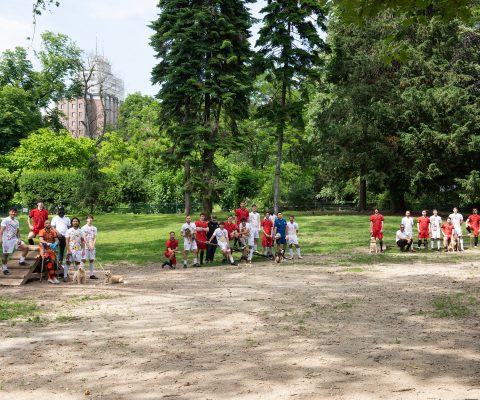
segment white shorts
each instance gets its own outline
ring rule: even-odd
[[[255,229],[252,229],[254,239],[258,239],[259,237],[259,230],[254,228]]]
[[[298,236],[296,235],[288,235],[288,237],[287,244],[292,245],[298,245]]]
[[[82,250],[74,250],[69,256],[67,253],[67,260],[71,263],[81,263],[83,258],[82,255]]]
[[[192,240],[184,239],[184,251],[198,250],[197,249],[197,244],[195,240]]]
[[[440,239],[441,235],[441,231],[439,230],[432,230],[430,233],[431,240],[432,239]]]
[[[229,244],[226,242],[218,242],[218,246],[219,248],[222,252],[230,250],[229,249]]]
[[[87,248],[85,251],[85,257],[84,255],[83,260],[95,260],[96,256],[96,249],[88,250]]]
[[[454,230],[457,236],[462,237],[463,235],[462,229],[461,226],[456,226],[455,225]]]
[[[9,254],[16,250],[22,245],[24,244],[24,242],[15,238],[14,239],[8,240],[3,240],[2,244],[3,250],[3,254]]]

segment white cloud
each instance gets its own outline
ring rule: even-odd
[[[89,13],[92,18],[107,20],[124,20],[138,17],[143,18],[150,18],[155,15],[156,6],[158,2],[157,0],[104,0],[100,1],[96,0],[88,0],[83,3],[88,7]]]
[[[12,49],[17,46],[26,46],[29,44],[27,38],[33,34],[33,25],[28,23],[21,22],[14,20],[5,18],[0,15],[0,53],[8,49]]]

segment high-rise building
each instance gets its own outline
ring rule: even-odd
[[[87,69],[80,78],[85,88],[85,95],[81,97],[72,99],[63,99],[57,103],[57,107],[63,114],[61,121],[65,128],[72,133],[73,137],[86,136],[95,137],[103,131],[104,127],[109,125],[115,127],[118,120],[119,106],[124,98],[124,85],[123,80],[113,75],[109,61],[104,56],[96,55],[90,58]]]

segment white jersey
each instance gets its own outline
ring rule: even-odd
[[[400,230],[399,229],[396,233],[396,242],[398,242],[400,240],[407,240],[412,237],[404,230],[403,232]]]
[[[65,216],[63,218],[57,215],[53,217],[51,221],[51,225],[60,235],[65,236],[67,231],[71,225],[71,223],[70,218]]]
[[[246,236],[253,239],[254,235],[254,230],[253,232],[252,226],[251,224],[247,222],[244,226],[242,223],[239,226],[239,231],[241,232],[245,230],[248,230],[248,235]]]
[[[219,244],[221,243],[228,244],[229,240],[229,238],[228,231],[225,229],[218,228],[214,231],[213,236],[217,239],[217,243]]]
[[[249,223],[251,224],[252,228],[258,231],[260,228],[260,214],[257,212],[251,212],[249,215]]]
[[[441,217],[437,215],[437,216],[432,215],[430,218],[430,223],[431,231],[440,231],[441,227],[442,218]]]
[[[414,221],[413,217],[406,217],[406,216],[402,218],[401,223],[401,224],[405,226],[405,231],[411,238],[413,231]]]
[[[95,240],[97,236],[97,229],[94,225],[90,226],[86,224],[82,227],[82,231],[84,232],[84,237],[86,244],[87,248],[91,249],[95,249]]]
[[[277,215],[275,214],[271,214],[269,217],[270,220],[274,223],[277,218]]]
[[[455,228],[459,228],[463,222],[463,218],[462,214],[458,213],[453,213],[449,215],[449,218],[451,218],[452,224],[453,224]]]
[[[182,236],[186,237],[185,233],[186,233],[187,230],[189,230],[191,239],[192,237],[193,239],[196,232],[196,225],[192,222],[188,223],[184,223],[182,226],[181,231]]]
[[[295,222],[291,223],[290,220],[287,224],[287,228],[286,234],[289,236],[296,236],[297,234],[298,228],[298,224]]]
[[[17,232],[19,228],[19,222],[16,218],[12,219],[11,217],[7,217],[3,219],[2,218],[1,226],[3,230],[2,240],[5,241],[9,241],[17,238]]]

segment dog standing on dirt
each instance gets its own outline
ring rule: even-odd
[[[458,242],[456,237],[454,236],[452,236],[452,237],[449,244],[448,243],[447,251],[449,252],[453,252],[458,251]]]
[[[79,266],[77,270],[75,272],[73,278],[73,283],[76,284],[86,284],[86,273],[83,267],[84,266]]]
[[[374,254],[372,253],[378,254],[379,252],[379,247],[378,247],[376,238],[372,236],[371,238],[370,245],[370,253]]]
[[[103,283],[107,284],[124,283],[124,279],[122,275],[112,275],[111,271],[108,270],[104,272],[105,278],[105,282]]]

